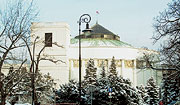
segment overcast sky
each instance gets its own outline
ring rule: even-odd
[[[91,23],[90,24],[91,26],[95,24],[98,17],[98,23],[108,29],[114,33],[119,35],[121,40],[122,41],[126,42],[136,47],[140,47],[144,46],[149,48],[152,49],[157,49],[159,44],[153,45],[152,46],[152,42],[151,38],[153,34],[153,30],[152,26],[153,22],[153,18],[159,15],[159,12],[165,10],[163,9],[167,8],[167,3],[171,1],[172,0],[35,0],[40,13],[38,17],[39,21],[44,22],[62,22],[60,21],[67,22],[70,26],[71,34],[74,38],[78,33],[78,26],[77,22],[82,14],[87,13],[91,15],[92,19]],[[99,15],[97,17],[96,11],[99,11]]]

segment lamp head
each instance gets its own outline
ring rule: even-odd
[[[86,24],[86,29],[81,32],[87,33],[85,32],[89,32],[88,33],[92,32],[92,29],[89,28],[89,24],[87,22]]]

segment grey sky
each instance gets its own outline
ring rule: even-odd
[[[98,23],[100,24],[114,33],[119,35],[121,40],[130,44],[136,47],[140,47],[145,46],[151,49],[156,49],[158,48],[158,44],[157,44],[153,46],[151,38],[153,34],[153,30],[152,26],[153,22],[153,18],[160,14],[159,13],[159,12],[165,10],[163,9],[167,8],[167,3],[171,1],[172,0],[36,0],[36,4],[40,11],[39,20],[39,21],[44,22],[56,22],[63,21],[67,22],[70,26],[71,30],[71,34],[74,38],[78,33],[78,26],[77,22],[82,14],[87,13],[91,15],[92,19],[90,26],[91,24],[91,26],[95,24],[97,19],[97,16],[96,11],[99,11],[98,19]]]

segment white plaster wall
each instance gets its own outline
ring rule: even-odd
[[[54,60],[61,60],[66,63],[64,63],[60,62],[56,64],[53,63],[48,61],[44,61],[40,62],[40,68],[41,72],[46,73],[50,73],[53,78],[54,78],[58,85],[66,83],[70,80],[68,79],[73,79],[78,80],[79,74],[79,69],[78,67],[74,68],[73,66],[73,62],[69,63],[70,58],[71,59],[79,59],[79,50],[77,46],[71,46],[70,43],[70,33],[69,26],[67,23],[63,22],[57,22],[53,23],[51,22],[47,22],[45,23],[32,23],[31,32],[31,41],[33,41],[35,37],[33,36],[39,36],[38,42],[36,45],[36,49],[35,54],[37,55],[44,45],[45,33],[52,33],[53,37],[52,38],[53,42],[57,42],[58,45],[62,45],[64,47],[58,47],[54,45],[51,47],[46,47],[43,52],[42,55],[47,55]],[[151,71],[147,71],[142,76],[142,71],[139,72],[136,68],[125,68],[124,64],[124,60],[136,60],[139,56],[143,56],[141,52],[147,51],[148,50],[139,49],[131,47],[103,46],[100,47],[96,46],[82,46],[82,51],[81,55],[82,59],[88,59],[92,58],[95,59],[95,65],[97,65],[96,60],[99,59],[107,59],[108,61],[108,67],[105,69],[109,68],[110,62],[113,56],[117,59],[122,59],[122,63],[123,63],[121,68],[117,68],[118,74],[118,75],[122,75],[125,78],[129,78],[133,83],[135,85],[142,83],[146,84],[145,83],[144,81],[145,81],[152,75]],[[84,62],[82,62],[82,79],[85,74],[85,69]],[[98,74],[100,69],[101,68],[98,68]],[[153,51],[148,51],[153,53],[155,52]]]
[[[43,47],[44,47],[45,33],[52,33],[52,43],[56,42],[59,46],[54,45],[54,44],[51,46],[53,47],[45,47],[41,55],[41,57],[47,56],[48,60],[49,58],[56,61],[57,60],[61,60],[62,62],[53,63],[50,61],[41,61],[39,67],[40,71],[43,73],[50,73],[50,74],[53,78],[57,84],[57,85],[67,83],[69,80],[69,68],[68,51],[70,43],[70,33],[69,26],[67,23],[63,22],[44,22],[42,23],[32,23],[31,30],[31,41],[33,42],[36,36],[38,36],[37,42],[35,48],[35,55],[39,55],[38,54]],[[59,47],[60,45],[62,47]],[[32,51],[32,48],[31,49]]]
[[[128,78],[132,82],[134,86],[142,84],[146,84],[148,79],[152,76],[154,77],[158,84],[160,83],[161,79],[161,78],[157,78],[157,75],[160,77],[162,74],[158,72],[156,76],[153,70],[145,69],[144,71],[142,70],[136,69],[136,59],[141,56],[142,58],[142,52],[153,53],[159,54],[157,52],[149,50],[146,50],[134,48],[116,47],[90,47],[86,46],[88,47],[82,47],[82,54],[81,52],[82,59],[89,59],[91,58],[95,60],[96,62],[96,59],[108,59],[108,66],[106,69],[110,67],[111,62],[110,62],[113,56],[116,58],[114,59],[122,59],[122,66],[121,68],[117,68],[118,75],[122,75],[124,78]],[[79,52],[78,47],[70,46],[69,53],[69,58],[72,59],[79,59],[78,57]],[[79,68],[77,67],[73,68],[72,66],[71,69],[71,79],[73,79],[78,80],[79,74]],[[135,60],[133,68],[126,68],[124,65],[124,60]],[[82,80],[85,73],[85,68],[82,68],[83,72],[82,73]],[[99,73],[99,70],[102,68],[98,68],[97,73]]]
[[[137,80],[137,85],[141,85],[142,84],[146,85],[147,84],[147,80],[151,77],[154,77],[154,79],[157,85],[160,85],[162,77],[162,71],[160,71],[149,69],[137,69],[137,78],[138,82]]]
[[[96,63],[96,59],[108,59],[109,63],[108,64],[108,69],[111,63],[111,60],[114,55],[115,59],[133,60],[135,60],[137,57],[139,53],[138,54],[138,49],[133,48],[117,47],[110,47],[106,46],[108,47],[82,47],[82,51],[81,55],[82,59],[89,59],[91,58],[95,60]],[[122,75],[125,78],[129,78],[134,85],[136,85],[136,83],[136,82],[138,82],[133,79],[137,77],[133,77],[137,75],[135,74],[133,74],[133,68],[125,68],[123,62],[123,68],[117,68],[118,75]],[[69,52],[69,58],[74,59],[78,59],[79,55],[78,56],[79,52],[78,47],[70,47]],[[79,74],[79,68],[77,67],[73,68],[72,67],[71,74],[71,79],[73,79],[78,80]],[[85,74],[85,68],[82,68],[83,72],[82,73],[82,80]],[[97,73],[99,73],[99,72],[101,68],[97,68]],[[95,62],[95,66],[97,67],[96,64]]]
[[[105,59],[112,59],[112,58],[114,55],[115,59],[121,59],[132,60],[137,58],[138,54],[138,49],[133,48],[117,47],[83,47],[81,51],[82,51],[81,55],[83,60],[83,58],[86,59],[92,58]],[[78,47],[70,47],[69,51],[70,55],[69,53],[69,58],[74,59],[78,59],[79,55],[78,57],[79,52],[78,51]]]
[[[57,46],[53,44],[52,47],[46,47],[44,51],[46,54],[51,55],[66,55],[67,53],[68,47],[69,49],[70,39],[70,34],[69,25],[67,23],[61,22],[54,23],[48,22],[50,23],[32,23],[31,30],[31,41],[33,41],[35,37],[34,38],[34,34],[35,36],[39,36],[38,43],[37,45],[36,43],[36,53],[37,53],[41,50],[44,45],[44,42],[43,42],[45,39],[45,33],[52,33],[52,38],[53,42],[55,42],[59,45],[64,47],[62,48]]]
[[[55,82],[56,83],[57,83],[56,87],[59,87],[60,84],[63,84],[68,82],[69,81],[68,76],[69,76],[69,72],[66,66],[42,66],[41,65],[40,70],[43,74],[51,73],[50,74],[54,80]]]

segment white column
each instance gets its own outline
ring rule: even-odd
[[[121,66],[119,68],[120,73],[119,73],[121,77],[122,75],[122,58],[121,61]]]
[[[110,64],[111,66],[111,60],[113,59],[108,59],[108,70],[107,68],[108,71],[106,72],[109,72]]]
[[[124,58],[123,60],[122,58],[122,63],[121,72],[121,76],[123,76],[123,71],[125,68]]]
[[[71,74],[72,68],[71,70],[71,65],[72,61],[71,63],[72,60],[70,58],[69,63],[69,80],[71,80]]]
[[[144,72],[145,70],[143,68],[143,84],[145,87],[145,81]]]
[[[73,73],[74,75],[73,71],[74,67],[73,66],[73,60],[71,58],[69,61],[69,80],[73,79],[74,77],[74,76]]]
[[[102,68],[98,67],[98,59],[94,59],[94,66],[97,68],[96,73],[97,74],[96,77],[98,78],[99,77],[98,73],[99,71],[98,70]]]
[[[94,59],[94,63],[95,67],[97,67],[98,68],[97,62],[98,64],[97,60],[99,59]]]
[[[85,69],[86,69],[85,65],[85,61],[86,60],[82,59],[82,70],[81,68],[82,72],[81,70],[81,76],[82,80],[84,80],[85,72],[86,74]]]
[[[105,62],[103,62],[108,64],[105,66],[105,73],[108,74],[109,63],[107,58],[106,60],[105,58]]]
[[[134,62],[133,73],[133,78],[134,86],[137,86],[137,75],[136,71],[137,73],[136,68],[136,59],[132,61],[134,61],[133,64]]]

